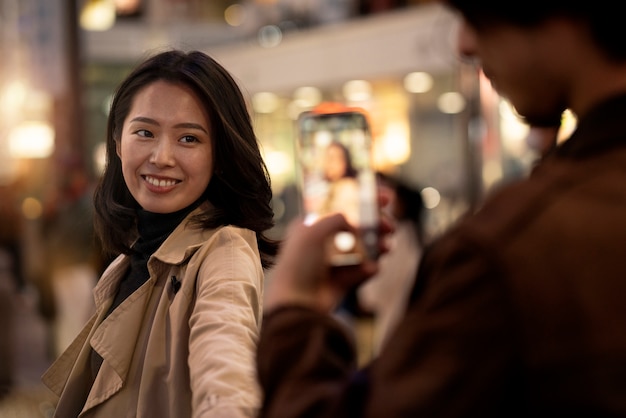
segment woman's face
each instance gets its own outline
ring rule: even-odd
[[[188,87],[159,80],[148,85],[139,91],[134,98],[128,115],[123,123],[121,139],[117,144],[117,154],[121,160],[123,177],[131,194],[144,210],[156,213],[170,213],[183,209],[197,200],[205,192],[213,173],[213,151],[209,117],[197,96]]]
[[[325,172],[326,178],[330,181],[334,181],[338,180],[342,178],[346,175],[347,167],[347,163],[344,152],[340,147],[335,145],[332,145],[327,148],[324,162],[325,166]]]

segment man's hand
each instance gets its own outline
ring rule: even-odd
[[[348,231],[356,234],[356,230],[346,220],[343,215],[338,214],[323,218],[311,225],[306,225],[300,220],[293,221],[289,226],[275,266],[270,273],[270,278],[265,300],[265,310],[269,311],[282,305],[296,305],[307,306],[323,312],[330,312],[345,294],[348,289],[378,272],[378,260],[366,260],[359,265],[335,267],[331,265],[327,256],[326,243],[339,231]],[[384,236],[391,231],[391,225],[384,219],[381,225],[381,243],[384,243]],[[381,244],[381,250],[385,253],[386,247]]]

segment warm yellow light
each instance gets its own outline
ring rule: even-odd
[[[399,121],[387,124],[385,128],[384,133],[374,144],[374,165],[378,168],[383,169],[391,165],[399,165],[405,162],[409,159],[411,153],[408,126],[404,123]]]
[[[253,109],[258,113],[268,114],[274,112],[279,106],[280,102],[278,97],[276,94],[269,92],[260,92],[253,95],[252,100]]]
[[[504,100],[499,103],[500,121],[500,133],[503,146],[510,155],[520,158],[522,158],[527,149],[527,139],[529,132],[529,126],[521,120],[509,101]]]
[[[106,165],[106,142],[100,142],[95,147],[92,155],[95,168],[98,175],[103,175]]]
[[[13,128],[9,133],[9,149],[10,155],[14,158],[46,158],[50,156],[54,149],[54,130],[48,123],[39,121],[25,121]]]
[[[279,151],[269,151],[265,156],[265,161],[267,165],[270,172],[270,176],[273,178],[284,175],[289,172],[293,169],[293,165],[292,160],[286,153]]]
[[[333,136],[331,132],[327,130],[319,130],[314,133],[313,143],[314,142],[316,147],[319,148],[325,148],[332,142]]]
[[[569,137],[577,127],[577,118],[568,108],[563,114],[562,122],[560,132],[559,130],[557,141],[561,142]]]
[[[388,125],[384,139],[385,151],[389,161],[393,164],[398,165],[408,160],[410,153],[410,146],[408,138],[408,131],[405,125],[406,124],[396,123]]]
[[[22,202],[21,208],[24,216],[27,219],[33,220],[38,218],[42,216],[43,210],[43,206],[41,202],[37,199],[33,197],[26,197]]]
[[[429,74],[425,72],[413,72],[406,75],[403,81],[404,86],[406,90],[412,93],[423,93],[429,91],[432,87],[434,83],[433,77]]]
[[[7,115],[7,114],[19,112],[22,105],[25,101],[28,94],[27,86],[21,81],[17,80],[6,85],[0,96],[0,104],[3,114]]]
[[[457,92],[447,92],[442,94],[439,98],[437,102],[439,110],[444,113],[449,114],[456,114],[461,112],[465,109],[466,105],[465,99],[461,93]]]
[[[296,90],[293,95],[294,99],[295,100],[304,107],[313,107],[319,104],[322,100],[322,95],[321,91],[317,88],[312,86],[304,86],[297,89]]]
[[[224,12],[224,18],[227,24],[234,27],[240,26],[244,22],[246,15],[246,10],[244,6],[240,4],[234,4],[226,8]]]
[[[88,0],[80,13],[80,25],[84,30],[95,31],[105,31],[114,26],[116,15],[116,6],[114,1],[110,0]]]
[[[347,101],[352,102],[358,102],[365,101],[370,99],[372,95],[372,86],[368,81],[364,80],[350,80],[344,84],[343,89],[343,94]]]

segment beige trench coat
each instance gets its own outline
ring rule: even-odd
[[[261,401],[255,373],[254,356],[261,319],[264,272],[261,265],[254,231],[229,226],[205,231],[188,226],[189,216],[173,232],[149,260],[150,279],[131,295],[105,319],[105,315],[129,264],[128,256],[119,256],[105,272],[94,290],[97,311],[76,339],[43,376],[42,381],[59,397],[55,418],[88,417],[173,417],[254,417]],[[90,361],[92,347],[105,359],[90,391]],[[179,290],[174,292],[172,276],[182,284]]]

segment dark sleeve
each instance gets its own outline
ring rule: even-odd
[[[341,407],[360,391],[362,378],[355,372],[356,356],[354,341],[342,324],[332,317],[304,307],[290,306],[277,309],[264,317],[258,348],[257,364],[259,380],[264,391],[264,401],[260,417],[283,418],[294,417],[345,417]]]
[[[502,270],[490,249],[479,247],[462,239],[451,239],[440,243],[429,252],[419,272],[426,284],[376,360],[358,374],[353,368],[354,356],[349,340],[331,318],[315,312],[290,308],[274,313],[263,326],[259,355],[261,381],[265,392],[265,417],[436,417],[440,418],[514,416],[515,405],[506,395],[518,393],[512,386],[524,384],[515,369],[516,341],[511,305],[504,283]]]

